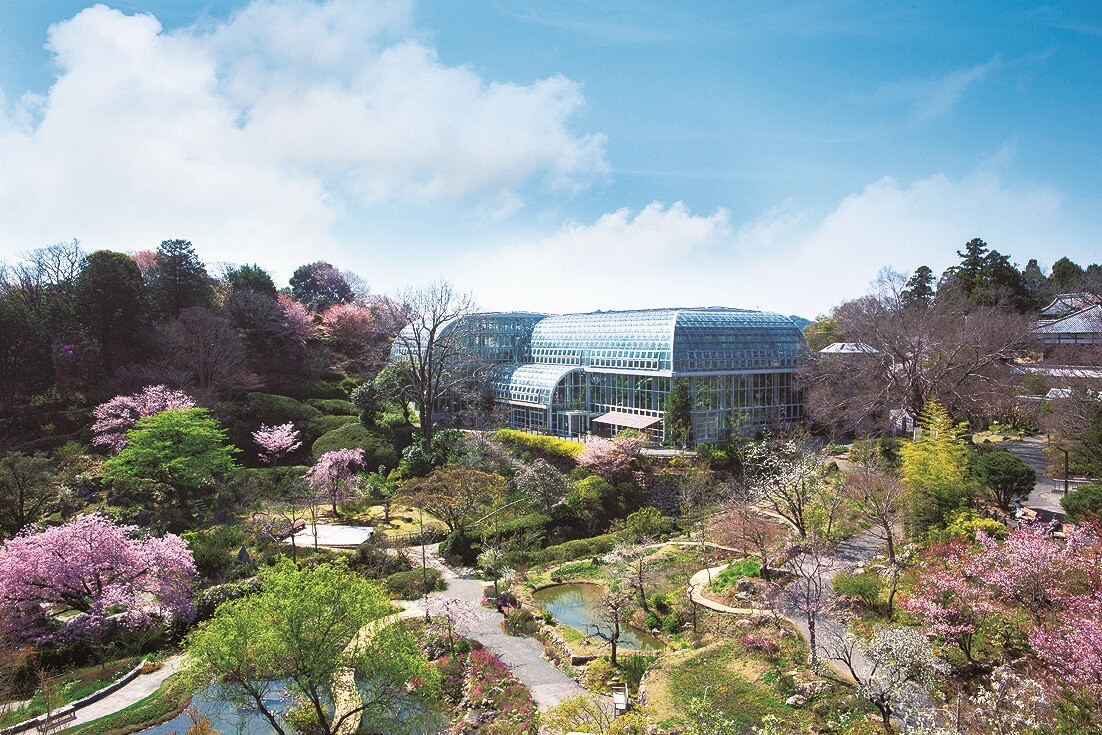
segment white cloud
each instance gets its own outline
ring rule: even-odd
[[[1090,237],[1064,209],[1061,194],[1045,186],[1014,187],[992,173],[980,172],[956,182],[940,174],[905,184],[887,177],[845,198],[830,212],[799,211],[790,201],[736,228],[722,209],[710,215],[693,215],[682,202],[668,207],[653,203],[633,218],[626,209],[605,215],[591,225],[568,225],[555,235],[535,242],[469,255],[462,265],[460,282],[473,287],[486,308],[530,308],[559,311],[686,305],[721,305],[761,309],[813,317],[840,302],[863,294],[885,265],[908,273],[924,263],[939,273],[957,260],[955,252],[973,237],[983,237],[991,247],[1022,262],[1033,256],[1048,264],[1064,254],[1090,253]],[[484,278],[486,274],[512,274],[508,277]]]
[[[58,66],[57,80],[44,95],[0,106],[0,222],[0,256],[76,236],[95,248],[145,249],[168,237],[189,237],[207,260],[260,260],[278,271],[287,271],[305,257],[336,257],[342,248],[333,235],[334,223],[352,209],[472,206],[501,214],[520,207],[534,188],[574,191],[608,174],[604,136],[574,134],[569,126],[585,100],[578,84],[559,75],[525,85],[487,81],[470,68],[444,65],[413,24],[409,2],[335,0],[318,4],[304,0],[257,0],[227,21],[165,32],[153,15],[128,15],[99,4],[49,28],[48,45]]]
[[[955,69],[942,76],[923,79],[909,79],[891,82],[879,88],[871,96],[853,99],[856,103],[877,105],[890,104],[903,104],[910,108],[910,114],[916,122],[925,123],[951,116],[969,89],[984,81],[994,73],[1008,66],[997,55],[985,62]]]

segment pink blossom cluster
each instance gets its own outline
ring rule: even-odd
[[[36,533],[23,533],[0,546],[0,612],[20,636],[34,643],[97,632],[108,619],[127,627],[145,627],[157,619],[188,619],[193,615],[192,586],[197,573],[194,560],[187,546],[178,536],[151,537],[133,526],[119,524],[99,515],[82,515],[65,524]]]
[[[291,421],[282,425],[270,426],[262,424],[259,430],[252,433],[253,440],[261,449],[260,458],[262,462],[273,465],[277,464],[283,457],[297,449],[302,445],[299,434]]]
[[[334,508],[339,503],[354,494],[359,484],[358,474],[363,468],[364,457],[362,448],[353,449],[345,448],[324,453],[306,473],[305,478],[308,484],[316,491],[325,493]]]
[[[1001,543],[981,533],[977,535],[978,546],[955,544],[930,549],[925,567],[904,607],[922,620],[928,632],[956,644],[970,657],[971,638],[997,613],[1025,611],[1030,617],[1027,633],[1029,643],[1056,682],[1102,697],[1102,573],[1102,541],[1081,528],[1069,528],[1063,542],[1039,531],[1025,529],[1012,532],[1006,541]]]
[[[578,458],[578,464],[607,479],[621,475],[630,469],[633,461],[639,454],[644,444],[644,439],[630,436],[619,436],[611,440],[598,437],[591,438]]]
[[[362,345],[372,341],[379,335],[375,315],[370,308],[354,304],[335,304],[326,310],[321,316],[321,330],[324,335],[335,342],[346,345]]]
[[[278,303],[283,311],[287,335],[289,340],[300,345],[304,345],[315,336],[314,314],[287,294],[279,294]]]
[[[140,393],[128,395],[119,395],[97,406],[93,411],[95,419],[92,425],[93,436],[92,441],[93,445],[103,446],[113,453],[117,453],[127,445],[126,432],[133,428],[139,418],[171,410],[191,408],[195,406],[195,402],[185,393],[171,389],[164,385],[153,385],[145,387]]]

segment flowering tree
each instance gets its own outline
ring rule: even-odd
[[[790,438],[768,437],[760,443],[750,444],[746,449],[746,474],[748,486],[752,499],[766,502],[774,513],[789,523],[803,539],[808,536],[806,512],[814,497],[816,487],[820,480],[822,460],[815,448],[804,435]]]
[[[192,616],[191,593],[196,570],[191,552],[179,537],[169,534],[161,538],[151,537],[133,526],[122,525],[97,515],[85,515],[38,533],[27,533],[10,540],[0,547],[0,608],[16,626],[19,636],[36,643],[98,632],[109,618],[127,627],[144,627],[163,619],[188,619]],[[80,615],[63,615],[74,611]]]
[[[375,316],[370,308],[354,304],[335,304],[327,309],[322,315],[321,329],[325,336],[344,349],[361,347],[375,339],[378,335]]]
[[[976,635],[997,609],[968,549],[959,543],[936,548],[931,555],[931,564],[917,581],[909,597],[901,606],[924,622],[925,631],[959,647],[968,661],[973,661],[973,644]]]
[[[315,331],[313,315],[304,305],[296,301],[292,297],[282,293],[276,298],[283,312],[284,318],[283,330],[286,341],[301,347],[315,337]]]
[[[133,428],[138,419],[168,410],[192,408],[196,403],[185,393],[171,389],[164,385],[148,386],[138,393],[130,395],[119,395],[97,406],[93,411],[95,421],[92,426],[93,436],[92,441],[94,445],[106,447],[112,454],[121,451],[127,444],[126,432]]]
[[[294,427],[293,421],[281,425],[271,426],[262,424],[259,430],[252,433],[252,438],[261,449],[259,457],[262,462],[274,466],[284,457],[300,447],[302,443],[299,437],[299,433]]]
[[[922,633],[910,628],[897,627],[880,629],[867,644],[862,642],[843,628],[836,631],[825,647],[827,656],[843,665],[857,684],[859,695],[875,706],[881,715],[881,724],[888,735],[894,732],[892,721],[903,703],[915,699],[924,699],[919,686],[931,684],[936,674],[944,673],[946,668],[943,662],[935,656],[930,644]],[[927,703],[917,704],[916,710],[930,707]]]
[[[346,448],[327,452],[321,455],[305,476],[306,481],[314,490],[324,493],[331,503],[334,515],[337,515],[337,504],[353,494],[359,485],[358,473],[363,469],[363,450]]]
[[[578,464],[607,479],[613,479],[627,472],[645,444],[645,439],[636,435],[629,434],[618,436],[610,440],[599,437],[593,437],[587,442],[583,451],[578,457]]]

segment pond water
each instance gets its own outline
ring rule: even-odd
[[[222,697],[216,687],[207,687],[196,693],[190,702],[198,714],[210,718],[214,730],[226,735],[275,735],[275,730],[259,711],[250,708],[244,709]],[[423,733],[438,732],[443,725],[444,721],[438,707],[421,705],[413,702],[396,702],[391,716],[371,731],[384,731],[391,735],[419,735]],[[165,723],[141,731],[136,735],[184,735],[193,723],[186,712]],[[283,686],[277,683],[271,687],[264,701],[267,707],[278,715],[285,713],[291,704]],[[357,682],[362,690],[365,684]]]
[[[603,590],[598,584],[568,583],[542,589],[533,593],[534,602],[542,609],[548,611],[559,621],[584,633],[589,633],[593,630],[587,627],[601,619]],[[647,632],[621,624],[621,631],[618,647],[625,650],[649,651],[662,649],[665,644]]]
[[[227,734],[236,733],[242,735],[271,735],[275,732],[271,725],[258,711],[251,709],[242,709],[220,697],[216,688],[210,687],[199,691],[192,699],[192,704],[199,715],[210,717],[214,730]],[[141,731],[138,735],[184,735],[192,723],[186,712],[165,723]],[[287,710],[288,702],[281,698],[282,687],[273,687],[269,696],[265,698],[266,705],[274,711],[282,713]]]

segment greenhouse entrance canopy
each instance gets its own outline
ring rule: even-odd
[[[646,429],[660,422],[662,420],[656,417],[618,412],[609,412],[593,419],[593,423],[603,423],[621,427],[640,429]]]

